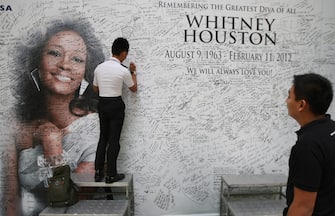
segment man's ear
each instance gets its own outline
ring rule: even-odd
[[[124,61],[127,57],[128,53],[127,51],[123,51],[121,54]]]
[[[308,105],[307,101],[303,99],[304,100],[300,100],[299,111],[305,110],[306,109]]]

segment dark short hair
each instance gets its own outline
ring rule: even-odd
[[[296,75],[295,74],[293,82],[296,100],[306,100],[310,107],[311,112],[317,115],[321,115],[326,113],[332,101],[333,97],[333,90],[331,82],[326,78],[318,74],[312,73],[306,73],[308,74]]]
[[[119,55],[123,52],[125,51],[128,52],[129,50],[129,44],[127,40],[127,39],[120,37],[116,39],[115,39],[112,46],[112,54],[115,55]]]

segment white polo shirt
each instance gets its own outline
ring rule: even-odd
[[[124,67],[121,63],[117,58],[111,57],[109,60],[104,62],[97,66],[94,72],[94,76],[93,85],[99,87],[99,97],[117,97],[122,95],[123,82],[128,88],[134,85],[131,74],[128,68]]]

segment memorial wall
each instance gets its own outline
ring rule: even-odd
[[[122,0],[24,0],[0,1],[0,87],[0,149],[1,158],[0,165],[1,215],[9,215],[13,193],[21,194],[19,204],[34,213],[35,203],[21,191],[35,193],[33,184],[27,180],[42,177],[35,171],[30,176],[22,176],[30,173],[38,155],[22,153],[39,146],[25,144],[24,140],[33,139],[39,116],[45,116],[43,104],[29,110],[23,109],[20,116],[18,109],[31,102],[22,96],[35,91],[32,62],[37,61],[39,54],[26,51],[38,46],[49,27],[55,24],[71,22],[81,22],[90,27],[84,29],[91,38],[89,48],[97,53],[91,56],[92,62],[109,58],[112,41],[118,37],[126,37],[130,44],[129,54],[124,64],[135,62],[137,66],[138,92],[133,94],[125,89],[123,97],[126,105],[126,116],[121,138],[121,150],[118,162],[119,171],[134,174],[135,200],[135,215],[140,216],[197,213],[219,213],[220,175],[228,173],[242,174],[277,173],[287,173],[290,149],[296,138],[295,132],[299,127],[296,122],[288,116],[285,102],[294,74],[313,72],[322,74],[335,83],[335,27],[334,2],[330,0],[198,0],[194,1]],[[73,145],[85,145],[86,141],[98,136],[97,120],[89,114],[76,126],[79,131],[76,136],[63,138],[63,146],[67,139]],[[21,131],[22,122],[35,125]],[[335,115],[333,104],[328,113]],[[86,82],[93,78],[85,75]]]

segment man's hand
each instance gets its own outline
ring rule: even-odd
[[[129,66],[129,69],[131,73],[137,72],[136,71],[136,67],[135,63],[131,62]]]

